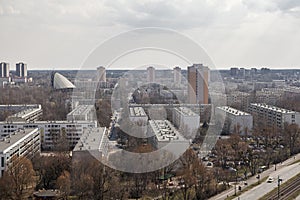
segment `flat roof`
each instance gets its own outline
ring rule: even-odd
[[[190,109],[186,107],[178,107],[174,109],[176,110],[182,114],[182,115],[187,116],[199,116]]]
[[[45,124],[88,124],[97,122],[95,121],[88,121],[84,120],[80,121],[76,120],[78,121],[43,121],[27,122],[22,122],[18,121],[20,122],[15,121],[17,122],[12,122],[0,121],[0,124],[7,125],[29,125],[38,124],[36,125]]]
[[[31,108],[39,108],[42,106],[39,104],[2,104],[1,106],[0,104],[0,108],[22,108],[26,109]]]
[[[106,127],[99,127],[97,128],[89,128],[85,130],[84,131],[80,139],[73,150],[74,151],[78,151],[95,150],[100,150],[101,146],[102,142],[103,143],[105,135]]]
[[[68,116],[71,115],[86,115],[93,110],[94,106],[92,105],[80,105],[78,106],[69,113],[68,112]]]
[[[229,94],[226,95],[229,96],[231,95],[234,96],[250,96],[250,94],[245,92],[235,91]]]
[[[150,119],[149,124],[154,132],[154,133],[156,137],[159,142],[166,141],[186,141],[186,140],[177,130],[171,123],[170,121],[166,120],[151,120]]]
[[[147,116],[143,108],[141,107],[131,107],[129,108],[130,116],[133,117],[145,117]]]
[[[0,151],[1,153],[10,147],[14,146],[16,144],[20,141],[27,138],[30,135],[38,130],[37,128],[33,129],[34,128],[28,128],[30,129],[25,129],[16,131],[12,133],[8,136],[4,137],[0,139]]]
[[[17,113],[13,115],[8,117],[9,118],[13,117],[20,118],[25,118],[30,115],[37,112],[43,110],[40,108],[30,108],[25,110],[24,110]]]
[[[261,103],[252,103],[249,105],[257,106],[257,107],[266,109],[281,113],[288,113],[290,114],[295,113],[297,112],[293,111],[287,109],[281,108],[274,106]]]
[[[244,112],[228,106],[220,106],[222,107],[218,107],[216,108],[224,111],[227,113],[229,113],[233,115],[238,116],[245,115],[243,116],[248,115],[250,116],[251,114]]]

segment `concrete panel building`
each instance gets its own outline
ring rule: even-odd
[[[76,145],[72,152],[72,160],[80,162],[81,160],[85,160],[89,158],[89,157],[94,158],[100,160],[104,157],[107,156],[108,150],[108,138],[106,132],[107,131],[105,127],[99,127],[97,128],[91,128],[85,129],[80,139]]]
[[[200,116],[192,111],[192,110],[186,107],[178,107],[173,109],[173,122],[175,126],[179,129],[184,131],[186,135],[187,134],[191,134],[196,132],[200,126]]]
[[[179,133],[177,129],[173,126],[171,122],[167,120],[150,120],[149,122],[148,129],[148,133],[146,133],[150,136],[152,145],[155,147],[153,148],[159,149],[164,147],[170,143],[187,144],[189,144],[189,141]]]
[[[34,107],[27,108],[25,105],[24,110],[23,110],[13,115],[8,117],[6,120],[8,122],[32,122],[40,120],[42,118],[43,112],[41,105],[37,105],[38,106]]]
[[[70,121],[92,121],[96,120],[96,111],[94,105],[79,105],[69,113],[67,115],[67,120]]]
[[[16,76],[21,77],[27,77],[27,64],[20,62],[16,64]]]
[[[97,121],[74,121],[76,122],[68,121],[39,121],[35,122],[14,122],[10,123],[4,122],[0,122],[0,139],[18,130],[29,128],[39,128],[41,135],[41,143],[42,149],[48,150],[53,149],[62,137],[69,144],[67,144],[71,149],[75,146],[86,128],[92,128],[97,127]]]
[[[97,68],[97,76],[98,80],[96,81],[101,82],[106,82],[106,69],[102,66],[101,66]]]
[[[253,116],[250,114],[233,108],[228,106],[222,106],[220,107],[216,107],[215,112],[216,118],[221,118],[225,119],[223,130],[228,133],[233,133],[235,132],[243,135],[247,134],[251,134],[251,131],[253,127]]]
[[[41,149],[40,133],[38,128],[34,128],[36,129],[23,129],[16,131],[12,133],[7,136],[0,139],[0,177],[2,177],[4,172],[7,168],[10,165],[14,165],[12,157],[25,157],[31,160],[34,156],[39,154]]]
[[[188,102],[192,104],[208,104],[208,90],[209,72],[209,68],[200,64],[195,64],[193,65],[188,67],[187,77],[188,79]]]
[[[129,107],[129,117],[130,121],[137,123],[144,124],[144,125],[147,124],[148,120],[148,117],[145,112],[143,108],[141,107]]]
[[[300,125],[300,113],[282,108],[261,103],[253,103],[249,105],[248,111],[253,114],[252,115],[257,117],[257,119],[262,120],[268,124],[266,125],[272,126],[276,126],[279,130],[283,130],[284,128],[285,123],[292,124],[296,124]]]
[[[9,76],[10,68],[9,63],[1,62],[0,65],[0,78],[8,78]]]
[[[175,85],[180,85],[182,80],[181,68],[177,66],[176,67],[175,66],[173,70],[174,76],[174,81]]]
[[[150,83],[154,83],[155,81],[155,68],[151,66],[147,68],[147,81]]]

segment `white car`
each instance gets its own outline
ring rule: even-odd
[[[273,177],[269,177],[267,180],[267,183],[271,183],[275,180],[274,179]]]

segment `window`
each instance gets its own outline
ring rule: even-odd
[[[1,167],[4,167],[4,157],[1,157]]]

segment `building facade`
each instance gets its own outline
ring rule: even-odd
[[[21,129],[16,131],[12,133],[7,136],[0,139],[0,177],[3,176],[4,171],[7,170],[8,165],[14,165],[13,161],[15,160],[11,158],[25,157],[31,160],[34,156],[39,154],[41,149],[40,133],[38,128],[34,128],[36,129]]]
[[[108,143],[109,141],[107,135],[107,129],[104,127],[99,127],[97,128],[91,128],[85,129],[80,139],[74,148],[72,152],[72,159],[73,161],[77,161],[79,162],[83,160],[86,161],[87,158],[92,156],[94,158],[98,160],[100,160],[105,156],[107,156],[108,152]]]
[[[300,113],[282,108],[265,104],[263,103],[251,103],[248,109],[249,112],[258,119],[256,123],[263,122],[264,122],[269,126],[274,126],[278,128],[279,130],[283,130],[284,128],[285,123],[290,124],[296,124],[300,125]]]
[[[215,112],[216,118],[223,118],[224,122],[223,131],[227,133],[238,133],[242,135],[250,135],[253,127],[253,116],[250,114],[233,108],[228,106],[222,106],[220,107],[216,107]]]
[[[193,66],[189,66],[188,69],[188,75],[187,73],[188,81],[188,102],[192,104],[208,104],[208,86],[209,72],[209,68],[200,64],[194,64]]]
[[[147,68],[147,81],[150,83],[154,83],[155,81],[155,68],[151,66]]]
[[[178,107],[173,109],[173,122],[176,127],[180,129],[178,130],[182,130],[186,133],[184,134],[190,135],[192,136],[195,131],[197,131],[200,126],[200,116],[192,111],[192,110],[186,107]]]
[[[189,144],[189,141],[180,134],[177,129],[173,126],[171,122],[167,120],[149,120],[148,131],[148,133],[147,133],[150,137],[151,143],[155,149],[160,149],[171,143],[184,144]]]
[[[77,143],[86,128],[92,128],[97,127],[97,121],[73,121],[75,122],[69,121],[38,121],[36,122],[30,122],[32,123],[26,122],[0,122],[0,138],[3,138],[16,131],[28,128],[38,128],[40,132],[41,136],[41,143],[42,149],[46,150],[50,150],[54,148],[58,143],[61,139],[66,140],[67,144],[72,149]]]
[[[98,82],[106,82],[106,69],[102,66],[101,66],[97,68],[97,75],[98,77],[97,78]]]
[[[0,65],[0,78],[8,78],[9,76],[10,68],[9,63],[1,62]]]
[[[20,77],[24,78],[22,77],[27,77],[27,64],[20,62],[16,64],[16,76]]]
[[[27,109],[25,109],[13,115],[8,117],[6,120],[8,122],[32,122],[40,120],[42,118],[43,112],[41,105],[37,105],[36,107],[27,108],[25,107],[27,106],[23,107]]]
[[[96,115],[96,111],[94,105],[79,105],[69,113],[67,115],[67,120],[70,121],[93,121],[97,119]]]
[[[173,69],[174,80],[174,84],[176,85],[180,85],[182,80],[181,68],[177,66]]]

